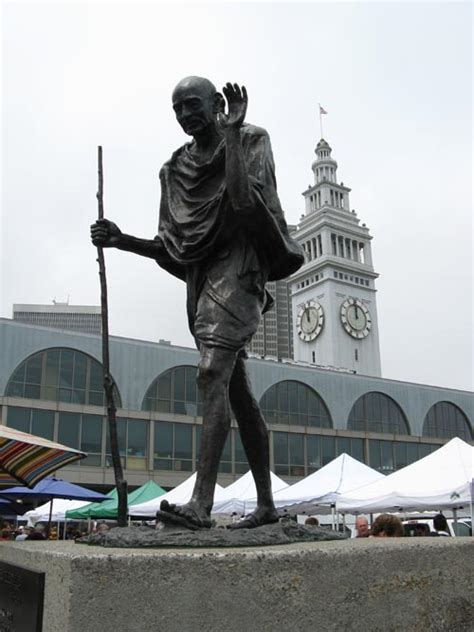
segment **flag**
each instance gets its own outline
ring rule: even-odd
[[[319,105],[319,110],[320,114],[324,114],[327,115],[328,113],[324,108]]]

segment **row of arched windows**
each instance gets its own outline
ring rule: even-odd
[[[70,349],[49,349],[33,355],[22,363],[13,374],[7,386],[6,396],[103,406],[104,402],[102,383],[102,368],[99,362],[84,353]],[[326,428],[332,428],[333,424],[330,413],[324,401],[314,389],[298,381],[286,380],[273,385],[265,392],[260,401],[262,411],[268,423]],[[196,384],[196,366],[177,366],[164,372],[154,380],[146,392],[142,405],[142,410],[198,416],[202,416],[202,404]],[[348,418],[347,430],[409,435],[410,431],[406,416],[398,403],[386,394],[379,392],[369,392],[360,397],[353,405]],[[423,436],[449,439],[455,435],[470,442],[473,437],[470,423],[461,409],[451,402],[442,401],[433,405],[426,415],[423,426]],[[120,393],[115,389],[117,407],[121,407]]]

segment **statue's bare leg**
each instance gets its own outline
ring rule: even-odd
[[[191,500],[183,506],[168,505],[161,508],[175,514],[196,526],[207,527],[211,525],[210,515],[213,503],[214,492],[220,459],[230,426],[229,385],[236,359],[236,352],[219,348],[200,346],[201,357],[198,369],[198,384],[203,402],[203,425],[201,439],[200,459],[198,464],[196,481]]]
[[[238,424],[242,442],[255,481],[257,492],[257,509],[244,520],[234,524],[231,528],[243,528],[254,527],[276,522],[279,518],[273,502],[271,487],[268,431],[263,417],[257,402],[252,393],[243,358],[238,358],[236,362],[230,383],[229,394],[231,406]]]

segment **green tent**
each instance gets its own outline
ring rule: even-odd
[[[92,509],[97,507],[102,503],[90,503],[77,509],[73,509],[66,511],[65,515],[67,520],[86,520],[91,517],[91,513]],[[110,497],[110,500],[103,501],[104,504],[110,504],[111,500],[117,502],[117,489],[115,488],[106,494],[106,495]]]
[[[100,503],[92,503],[77,510],[72,510],[66,513],[67,519],[86,519],[90,517],[95,519],[99,518],[106,519],[116,519],[118,511],[118,502],[116,488],[110,492],[111,499]],[[158,484],[153,481],[149,481],[128,495],[128,506],[130,507],[136,504],[143,503],[163,495],[165,492]]]

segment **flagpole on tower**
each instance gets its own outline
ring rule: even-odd
[[[327,113],[327,112],[318,102],[319,110],[319,115],[320,127],[321,139],[324,138],[323,134],[322,117],[323,113],[325,116]]]

